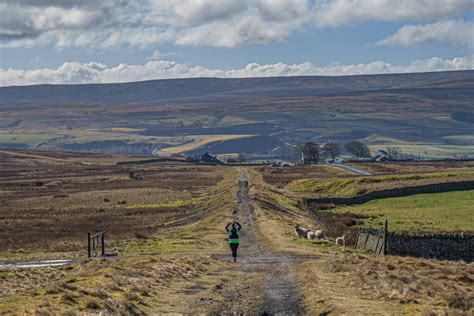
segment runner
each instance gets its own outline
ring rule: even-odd
[[[236,262],[237,254],[237,249],[239,245],[239,233],[241,229],[242,226],[238,222],[234,222],[232,223],[228,223],[225,229],[228,232],[229,236],[229,241],[230,247],[232,251],[232,255],[234,260],[234,262]]]

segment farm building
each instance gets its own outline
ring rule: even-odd
[[[378,151],[374,158],[373,157],[373,161],[378,162],[384,162],[389,160],[389,156],[387,152],[383,150],[378,150]]]
[[[212,155],[208,153],[206,153],[202,155],[201,158],[202,161],[207,163],[211,163],[224,164],[225,162],[217,158],[217,156]]]

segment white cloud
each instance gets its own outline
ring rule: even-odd
[[[0,22],[0,44],[10,47],[29,47],[41,45],[51,45],[61,48],[68,47],[111,48],[127,45],[141,47],[165,43],[172,43],[180,45],[204,45],[220,47],[234,47],[250,43],[278,41],[287,38],[296,31],[314,23],[320,27],[333,27],[363,21],[391,21],[445,18],[453,15],[462,14],[467,10],[472,10],[472,0],[264,0],[142,0],[138,1],[116,0],[103,0],[99,1],[87,0],[0,0],[0,11],[2,15]]]
[[[86,63],[68,62],[55,69],[37,69],[29,70],[7,69],[0,69],[0,86],[16,85],[74,83],[101,83],[124,82],[157,79],[203,77],[258,77],[312,75],[325,75],[329,76],[386,73],[421,72],[474,69],[474,55],[449,59],[443,59],[435,57],[428,59],[414,61],[405,66],[395,65],[381,61],[377,61],[366,64],[357,64],[353,65],[333,64],[323,67],[317,67],[308,62],[290,65],[282,63],[262,65],[255,63],[249,64],[242,68],[229,70],[212,69],[200,66],[190,66],[172,61],[160,60],[152,60],[142,65],[134,65],[120,64],[114,67],[109,67],[100,63]]]
[[[474,47],[474,22],[460,20],[456,21],[452,20],[447,20],[423,25],[405,25],[394,34],[384,39],[381,40],[376,44],[381,45],[385,45],[392,44],[406,46],[419,45],[424,43],[437,41],[442,42],[447,42],[452,44],[461,46]]]
[[[320,27],[335,27],[347,24],[364,21],[405,21],[442,18],[453,15],[460,14],[473,9],[473,4],[472,0],[323,0],[318,7],[315,18],[316,25]]]
[[[188,0],[184,1],[162,0],[125,1],[121,0],[90,1],[70,0],[63,3],[59,1],[18,1],[0,0],[0,10],[4,16],[0,22],[0,39],[7,47],[30,47],[38,45],[54,45],[58,47],[84,46],[96,48],[107,48],[125,45],[142,47],[165,42],[170,42],[182,45],[205,45],[221,47],[232,47],[254,42],[267,42],[283,39],[310,20],[310,0]]]

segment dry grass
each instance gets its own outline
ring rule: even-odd
[[[61,239],[62,246],[53,245],[51,249],[38,248],[38,256],[53,256],[53,251],[83,248],[83,228],[91,229],[93,224],[110,225],[115,237],[110,241],[123,258],[87,260],[80,264],[57,268],[0,271],[0,314],[129,314],[134,315],[160,313],[206,314],[221,312],[229,297],[240,297],[238,304],[251,309],[253,304],[258,307],[262,298],[261,286],[264,281],[258,273],[243,273],[238,269],[229,269],[227,262],[213,259],[208,255],[228,253],[228,246],[222,225],[234,218],[233,212],[238,202],[236,195],[238,186],[236,169],[163,165],[144,167],[136,171],[143,176],[142,180],[100,181],[102,177],[119,177],[129,173],[115,165],[93,166],[67,165],[62,167],[53,162],[55,177],[37,179],[47,181],[61,181],[53,186],[37,188],[30,185],[18,185],[10,178],[0,190],[0,200],[7,200],[18,206],[15,210],[1,213],[11,227],[11,235],[28,226],[20,226],[29,222],[29,236],[36,236],[41,243],[49,243],[51,236]],[[379,257],[351,254],[330,242],[297,240],[292,228],[296,222],[314,230],[322,225],[298,204],[299,196],[267,183],[258,170],[249,169],[250,195],[254,201],[255,221],[259,232],[264,236],[270,250],[298,255],[313,255],[312,259],[292,265],[297,272],[303,307],[308,314],[330,313],[339,314],[377,314],[392,315],[425,313],[429,312],[451,314],[472,313],[474,269],[472,264],[394,257]],[[34,241],[22,240],[14,251],[7,251],[10,257],[31,255]],[[15,169],[22,183],[30,183],[37,180],[34,166],[22,175]],[[82,210],[63,202],[70,197],[76,204],[91,199],[90,207]],[[33,202],[23,205],[21,199],[32,201],[49,201],[48,207],[35,206]],[[106,212],[115,212],[111,222],[98,207]],[[63,198],[50,197],[58,192],[68,194]],[[114,205],[120,199],[127,199],[127,204]],[[101,207],[102,203],[113,203],[114,207]],[[197,202],[183,205],[180,201],[190,200]],[[341,220],[347,227],[352,218]],[[110,202],[99,201],[108,194]],[[72,219],[62,214],[75,214]],[[32,158],[24,157],[27,165]],[[59,177],[61,169],[67,175]],[[242,296],[227,295],[236,292]],[[82,228],[74,231],[74,225]],[[49,217],[41,220],[46,213]]]
[[[0,173],[7,176],[0,179],[0,219],[4,225],[0,233],[0,258],[23,258],[41,256],[41,252],[68,252],[67,256],[84,254],[85,238],[88,231],[107,230],[108,245],[113,246],[121,241],[133,239],[137,233],[148,235],[156,234],[159,230],[176,222],[183,223],[196,220],[196,216],[207,202],[202,197],[208,195],[212,187],[217,186],[232,169],[228,168],[187,165],[173,165],[151,164],[130,167],[108,162],[109,157],[95,156],[96,162],[85,165],[77,162],[78,154],[71,162],[69,154],[51,153],[52,157],[62,160],[49,159],[46,153],[29,152],[18,155],[7,155],[6,163],[0,165]],[[130,179],[127,174],[133,170],[140,180]],[[37,186],[37,182],[41,182],[42,186]]]
[[[199,278],[205,273],[214,262],[208,257],[191,257],[181,256],[165,257],[161,256],[124,259],[120,260],[92,260],[79,265],[66,267],[53,271],[42,269],[32,272],[27,270],[11,271],[2,283],[0,303],[0,312],[7,314],[32,314],[42,312],[57,314],[71,312],[92,313],[141,314],[166,308],[167,304],[160,299],[167,288],[176,283]]]
[[[346,255],[334,257],[327,261],[326,270],[333,273],[346,275],[349,282],[355,282],[362,292],[375,298],[393,301],[403,304],[414,304],[427,305],[437,309],[442,308],[467,312],[473,312],[474,292],[472,285],[474,281],[474,265],[465,263],[396,257],[370,257],[358,255]]]
[[[151,313],[208,313],[225,302],[225,292],[235,290],[226,287],[229,280],[237,279],[247,286],[256,280],[246,280],[239,272],[225,267],[226,263],[212,259],[208,255],[212,253],[222,253],[228,248],[226,236],[222,231],[222,223],[232,219],[232,210],[237,202],[236,194],[237,186],[235,171],[227,170],[219,183],[206,189],[210,198],[195,207],[193,218],[174,221],[153,235],[136,230],[132,239],[120,241],[116,245],[122,258],[87,260],[80,264],[53,269],[15,270],[0,272],[0,313],[11,314],[26,314],[43,313],[48,314],[89,313],[126,314],[139,315]]]
[[[397,162],[375,163],[350,163],[349,165],[369,172],[375,175],[390,174],[398,174],[421,173],[443,172],[452,171],[468,171],[474,167],[474,162],[470,161],[463,162],[455,161],[441,161],[437,162]]]
[[[295,180],[310,178],[317,178],[321,179],[339,177],[346,177],[350,176],[348,173],[338,168],[322,165],[303,165],[305,166],[281,167],[264,167],[256,169],[262,174],[264,181],[277,187],[282,188],[289,183]]]

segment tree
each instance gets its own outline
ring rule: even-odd
[[[316,163],[319,162],[320,158],[320,146],[317,144],[313,142],[305,142],[300,145],[300,149],[302,153],[303,157],[303,163],[306,164]]]
[[[370,150],[367,145],[359,141],[352,141],[346,145],[346,149],[349,153],[355,157],[359,158],[370,157],[370,155],[371,157]]]
[[[401,153],[401,148],[397,147],[388,147],[387,146],[386,151],[388,155],[388,158],[391,160],[396,160],[400,157]]]
[[[324,155],[331,158],[332,162],[334,162],[337,156],[339,156],[341,153],[341,148],[339,144],[334,142],[328,142],[322,147]]]

